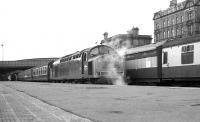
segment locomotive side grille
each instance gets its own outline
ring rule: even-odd
[[[93,75],[93,68],[92,61],[90,62],[88,62],[88,75]]]

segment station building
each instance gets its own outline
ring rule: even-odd
[[[114,48],[115,49],[119,49],[124,48],[128,49],[140,46],[146,45],[151,43],[152,39],[153,38],[149,35],[139,35],[139,29],[138,27],[134,27],[130,30],[126,32],[128,33],[124,34],[118,34],[111,37],[108,37],[108,33],[106,32],[102,35],[104,35],[104,39],[101,41],[101,45],[102,44],[108,45]]]
[[[162,10],[155,13],[154,14],[154,19],[153,17],[154,23],[154,42],[166,41],[176,40],[182,38],[187,38],[191,36],[195,36],[200,34],[200,0],[186,0],[182,2],[178,3],[177,4],[177,0],[171,0],[170,2],[170,6],[166,10]]]

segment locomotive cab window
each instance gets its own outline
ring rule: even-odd
[[[193,63],[194,59],[194,45],[186,45],[188,46],[184,46],[182,47],[181,56],[181,64],[189,64]]]
[[[99,50],[100,54],[107,54],[115,52],[114,51],[112,48],[103,46],[98,48],[100,49]]]
[[[97,46],[96,48],[95,48],[90,51],[90,55],[91,57],[96,56],[99,54],[99,50]]]
[[[101,47],[97,47],[91,50],[90,52],[90,56],[93,57],[98,55],[102,55],[112,53],[114,53],[114,50],[112,48],[104,46],[99,46]]]

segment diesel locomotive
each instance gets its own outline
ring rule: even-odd
[[[64,56],[57,60],[49,62],[48,65],[45,65],[36,67],[23,71],[18,74],[18,80],[33,81],[40,81],[59,82],[64,82],[91,83],[97,83],[112,84],[117,80],[116,77],[116,73],[118,77],[119,76],[124,77],[124,65],[123,58],[112,48],[108,46],[104,45],[98,45],[91,48],[88,48],[81,51],[78,51],[72,54]]]

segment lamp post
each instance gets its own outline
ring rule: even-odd
[[[4,51],[3,46],[5,45],[1,44],[2,48],[2,62],[4,59]]]

